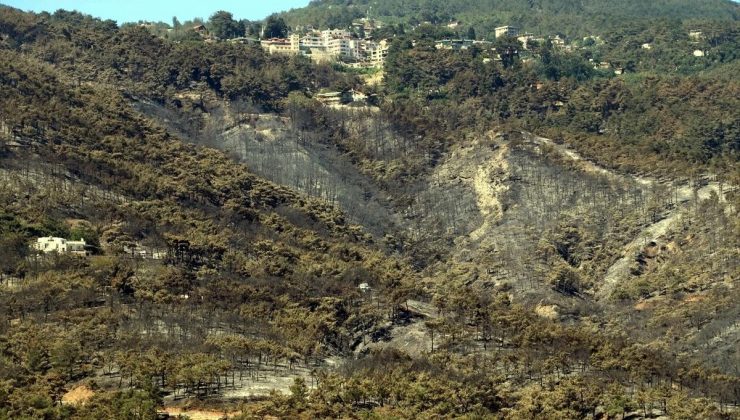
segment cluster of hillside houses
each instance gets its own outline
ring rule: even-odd
[[[385,39],[377,41],[370,39],[371,34],[377,28],[373,20],[363,19],[353,25],[361,25],[362,31],[352,32],[346,29],[337,29],[317,30],[309,28],[302,34],[294,33],[285,38],[264,39],[260,41],[262,48],[269,53],[304,55],[316,62],[326,62],[343,61],[351,66],[360,67],[383,67],[391,43]],[[532,40],[545,41],[530,34],[519,35],[519,28],[512,26],[503,26],[495,29],[496,37],[517,37],[526,48],[528,41]],[[456,49],[466,49],[474,44],[483,45],[490,44],[490,41],[480,41],[465,39],[445,39],[437,42],[437,48]],[[564,41],[559,37],[555,37],[550,40],[555,44],[563,45]],[[365,33],[365,38],[359,38],[354,33]]]
[[[555,48],[570,52],[576,49],[574,45],[566,43],[565,39],[558,35],[548,36],[547,38],[540,36],[536,36],[530,33],[521,33],[518,27],[508,25],[495,28],[495,34],[496,38],[503,37],[516,38],[520,43],[525,51],[530,49],[533,43],[540,45],[547,41]],[[435,47],[439,49],[464,50],[476,46],[485,48],[491,46],[493,42],[482,40],[477,40],[461,38],[462,39],[443,39],[436,42]],[[608,62],[594,62],[594,59],[590,59],[594,69],[601,70],[613,70],[615,74],[620,75],[625,71],[622,67],[616,67]],[[705,37],[701,31],[693,30],[688,33],[689,38],[692,42],[697,43]],[[704,57],[707,53],[701,49],[692,50],[692,55],[696,57]],[[590,37],[585,37],[584,41],[590,38],[597,43],[603,42],[599,36],[592,36]],[[653,44],[649,43],[645,43],[641,45],[641,49],[650,50],[653,48]],[[458,24],[452,24],[447,27],[454,27]]]
[[[304,55],[316,62],[341,62],[352,67],[382,68],[384,66],[391,42],[387,39],[377,40],[372,39],[372,33],[380,27],[376,21],[364,18],[354,22],[352,31],[345,29],[337,29],[317,30],[313,28],[299,28],[286,38],[263,39],[259,41],[263,49],[270,53],[296,55]],[[533,43],[541,44],[548,41],[556,48],[571,51],[574,47],[570,45],[559,35],[545,37],[520,32],[520,28],[510,25],[495,27],[495,38],[505,37],[515,38],[521,43],[523,50],[529,50]],[[436,48],[443,49],[464,50],[476,45],[485,48],[493,43],[489,41],[460,38],[462,39],[443,39],[436,42]],[[691,31],[688,36],[693,40],[702,39],[702,33],[698,31]],[[594,63],[594,68],[599,69],[611,68],[610,63]],[[704,55],[704,51],[696,50],[693,55],[699,57]],[[652,49],[652,44],[642,44],[642,49]],[[621,74],[618,68],[614,71]],[[362,34],[361,38],[354,34]],[[452,23],[449,27],[454,27]]]
[[[515,38],[522,44],[523,49],[528,50],[532,42],[542,43],[546,42],[546,38],[536,36],[530,33],[520,33],[519,28],[514,26],[507,25],[495,28],[495,37],[498,38],[504,37]],[[445,39],[437,41],[435,45],[437,49],[467,49],[475,45],[483,46],[484,47],[492,44],[491,41],[467,39],[463,38],[459,39]],[[566,47],[565,40],[558,35],[547,37],[554,47]]]
[[[383,67],[390,44],[387,40],[373,41],[375,40],[356,38],[350,30],[340,29],[330,29],[321,31],[311,29],[302,35],[294,33],[285,38],[264,39],[260,41],[262,48],[271,53],[302,55],[309,57],[315,62],[332,62],[341,60],[354,67]]]

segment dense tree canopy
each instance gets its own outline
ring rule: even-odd
[[[245,30],[241,24],[233,19],[233,15],[231,13],[224,11],[218,11],[211,16],[208,22],[210,29],[215,36],[223,39],[227,39],[244,36]]]
[[[672,0],[657,2],[646,2],[638,0],[590,0],[577,2],[565,0],[534,0],[530,1],[508,0],[490,0],[473,2],[465,0],[417,0],[400,2],[392,0],[362,0],[349,2],[345,0],[324,0],[311,2],[309,6],[283,13],[290,25],[305,23],[323,27],[346,27],[356,18],[367,16],[392,23],[407,23],[413,25],[421,23],[444,24],[456,20],[475,27],[477,33],[492,39],[495,27],[503,25],[516,25],[529,32],[544,34],[558,34],[576,37],[598,34],[604,35],[613,30],[628,25],[637,20],[646,23],[660,17],[675,19],[709,19],[727,21],[737,20],[740,15],[738,5],[730,0],[711,0],[698,3],[691,0]]]
[[[270,15],[266,20],[264,25],[264,29],[263,38],[283,38],[287,37],[288,31],[288,27],[283,18],[275,15]]]

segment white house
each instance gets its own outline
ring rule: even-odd
[[[32,247],[40,252],[47,253],[55,252],[60,253],[69,253],[77,255],[86,256],[88,255],[84,238],[79,241],[69,241],[63,238],[55,237],[42,237],[37,239],[36,243]]]
[[[362,92],[351,89],[350,92],[352,99],[353,102],[359,102],[366,101],[367,99],[367,95]]]
[[[42,237],[37,239],[37,242],[33,245],[34,249],[46,253],[54,252],[63,253],[67,252],[67,243],[66,239],[55,237]]]
[[[704,36],[703,37],[703,32],[698,30],[693,30],[689,31],[688,37],[692,40],[696,41],[701,40]]]

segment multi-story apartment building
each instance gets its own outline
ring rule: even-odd
[[[321,31],[311,30],[304,35],[292,34],[288,39],[271,39],[261,41],[262,48],[271,53],[288,54],[304,54],[316,62],[341,60],[349,60],[376,66],[382,66],[388,53],[389,43],[384,40],[377,42],[352,37],[351,32],[341,29],[332,29]]]
[[[340,57],[356,59],[360,59],[360,40],[347,38],[332,38],[327,41],[326,47],[329,54],[335,57]]]
[[[388,54],[389,48],[390,46],[388,41],[384,39],[378,42],[368,41],[365,44],[365,55],[369,63],[373,66],[378,67],[382,67],[385,63],[386,58]]]
[[[495,34],[496,38],[505,37],[517,37],[519,33],[519,28],[514,26],[510,26],[506,25],[508,26],[503,26],[495,28]]]

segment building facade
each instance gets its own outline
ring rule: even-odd
[[[263,40],[259,41],[263,49],[271,54],[277,53],[278,54],[285,54],[296,55],[300,53],[300,37],[296,34],[292,34],[287,39],[281,38],[276,38]]]
[[[512,26],[506,25],[508,26],[503,26],[495,28],[495,36],[496,38],[505,37],[517,37],[519,33],[519,28],[514,26]]]
[[[368,62],[373,66],[380,67],[384,66],[389,49],[390,45],[387,40],[382,40],[379,42],[373,42],[371,41],[366,43],[365,49]]]

